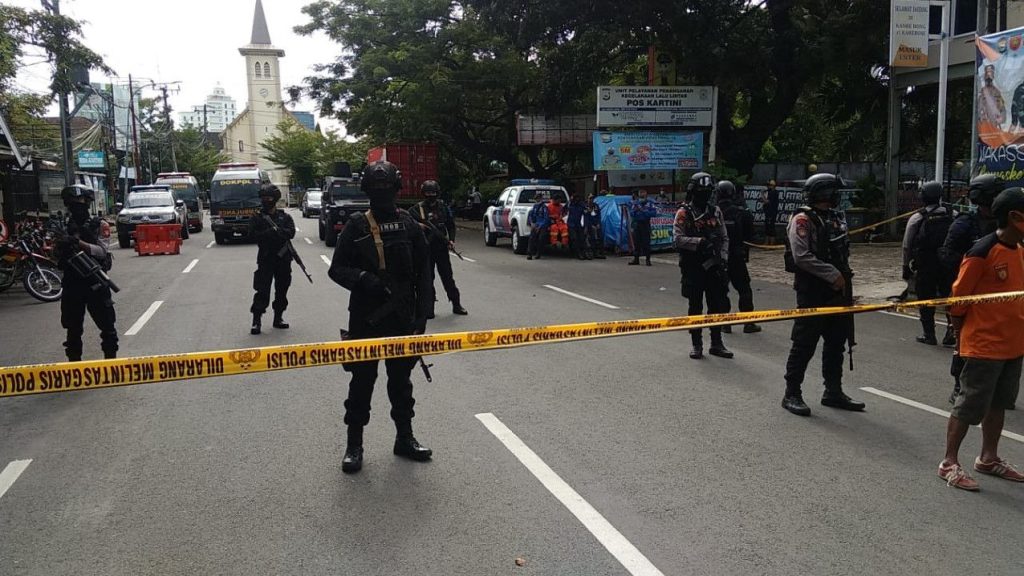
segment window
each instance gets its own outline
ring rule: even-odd
[[[268,62],[264,62],[263,65],[263,73],[265,77],[270,78],[271,76],[270,67]]]
[[[261,70],[260,63],[256,61],[255,66],[255,76],[257,77],[261,77]]]
[[[244,142],[243,140],[239,140],[238,143],[238,148],[239,152],[244,152]]]

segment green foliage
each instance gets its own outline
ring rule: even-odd
[[[319,179],[332,173],[335,162],[346,161],[355,169],[365,162],[366,154],[370,147],[370,141],[366,139],[351,142],[344,139],[334,132],[329,132],[325,135],[317,131],[309,131],[293,120],[285,120],[277,126],[278,133],[264,140],[262,144],[267,153],[267,159],[290,170],[292,183],[306,188],[315,186]]]
[[[199,130],[189,127],[175,132],[174,140],[178,166],[179,170],[188,172],[197,178],[203,190],[209,190],[210,182],[218,164],[227,162],[231,159],[211,142],[205,141],[203,134]]]
[[[884,210],[885,206],[885,190],[878,185],[873,177],[866,177],[857,181],[855,187],[860,190],[850,199],[854,207],[863,208],[869,210]]]
[[[68,16],[57,16],[41,10],[29,10],[0,4],[0,93],[6,92],[17,73],[18,68],[23,65],[26,47],[36,47],[45,51],[47,62],[55,68],[51,87],[54,92],[73,92],[74,86],[71,77],[71,70],[77,67],[100,70],[108,74],[114,74],[113,70],[104,64],[102,57],[85,46],[81,40],[81,24]]]
[[[49,103],[50,97],[17,91],[0,92],[0,111],[4,116],[18,145],[23,148],[27,148],[40,155],[59,155],[61,151],[61,140],[59,126],[48,123],[43,120]]]

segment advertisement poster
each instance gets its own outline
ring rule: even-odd
[[[996,173],[1013,186],[1024,184],[1024,156],[1021,146],[1024,142],[1024,45],[1024,27],[976,38],[977,55],[976,66],[978,92],[976,96],[977,156],[978,168],[981,173]]]
[[[691,170],[703,168],[703,133],[637,131],[633,132],[618,132],[598,131],[593,133],[594,168],[599,171],[622,170],[663,170],[684,169]]]
[[[893,67],[900,68],[926,68],[928,61],[929,22],[930,4],[928,0],[893,0],[891,18],[890,51],[890,62]]]

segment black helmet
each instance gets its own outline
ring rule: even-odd
[[[65,205],[71,203],[72,200],[78,198],[85,198],[87,203],[92,203],[95,199],[95,191],[90,187],[80,184],[76,184],[64,187],[61,191],[61,196],[62,200]]]
[[[708,195],[715,190],[715,182],[714,177],[705,172],[698,172],[691,177],[687,185],[687,195],[691,197],[693,196],[695,192],[707,192]]]
[[[842,183],[835,175],[828,173],[820,173],[812,176],[805,181],[803,188],[804,201],[809,205],[816,204],[820,202],[831,202],[835,205],[838,199],[838,192]]]
[[[361,181],[361,190],[369,194],[382,191],[396,193],[401,187],[401,182],[400,173],[397,166],[387,161],[380,160],[367,165],[363,170]]]
[[[426,180],[421,186],[421,193],[425,196],[432,197],[436,197],[440,192],[440,187],[437,181],[433,180]]]
[[[717,194],[719,201],[725,200],[732,201],[734,200],[737,192],[735,185],[729,180],[723,180],[718,182],[717,187]]]
[[[922,185],[919,191],[919,195],[922,201],[926,204],[935,204],[940,202],[944,189],[942,183],[935,181],[929,181]]]
[[[970,181],[969,198],[971,202],[980,206],[990,207],[995,198],[1005,189],[1005,183],[1002,178],[994,174],[988,173],[976,176]]]
[[[279,189],[276,185],[270,184],[264,184],[260,186],[259,196],[260,198],[267,197],[272,197],[275,203],[281,199],[282,195]]]

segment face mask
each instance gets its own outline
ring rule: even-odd
[[[276,205],[276,201],[272,198],[261,198],[261,203],[263,207],[268,209],[272,208]]]
[[[708,202],[711,195],[709,191],[695,191],[693,195],[693,203],[697,206],[701,207],[705,206]]]
[[[68,205],[68,210],[72,218],[79,223],[86,221],[89,217],[89,210],[88,205],[79,203],[72,203]]]
[[[397,194],[397,190],[378,190],[370,190],[368,193],[371,208],[374,212],[384,214],[390,214],[396,212],[397,208],[395,203]]]

